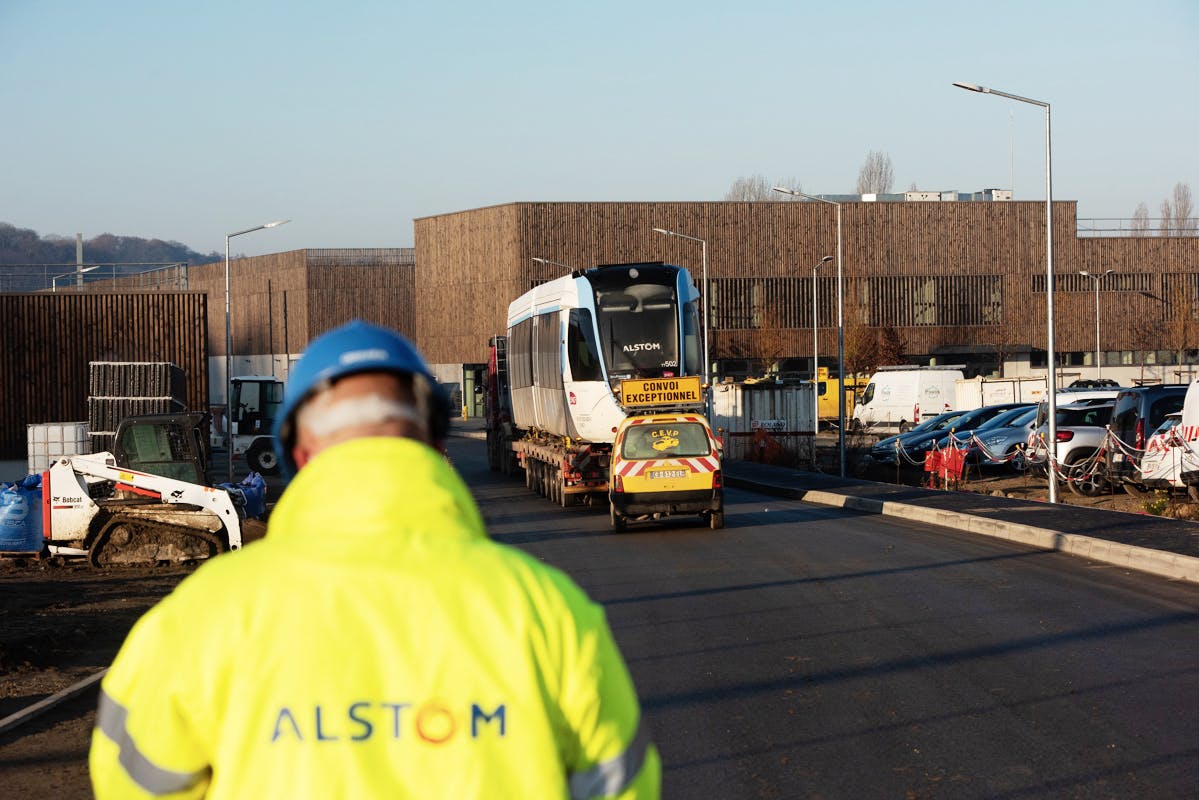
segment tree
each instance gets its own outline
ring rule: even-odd
[[[771,305],[763,304],[755,309],[756,317],[751,349],[752,357],[768,366],[776,364],[788,354],[786,338],[782,329],[783,321],[777,308]]]
[[[1149,218],[1149,212],[1146,203],[1142,202],[1135,209],[1131,222],[1131,232],[1133,236],[1144,236],[1148,235],[1150,225]]]
[[[773,186],[779,186],[796,191],[802,191],[800,182],[796,178],[781,179],[773,182],[769,181],[762,174],[756,174],[748,177],[743,176],[736,179],[724,197],[725,201],[761,201],[798,200],[803,198],[773,191]]]
[[[1186,351],[1194,349],[1199,341],[1199,322],[1194,315],[1193,300],[1189,297],[1176,296],[1170,299],[1165,306],[1166,317],[1161,326],[1162,336],[1158,341],[1175,355],[1175,364],[1184,364]]]
[[[1199,226],[1199,220],[1193,216],[1194,210],[1189,185],[1180,182],[1175,185],[1173,193],[1173,218],[1177,234],[1184,236],[1193,236]]]
[[[1160,207],[1159,236],[1168,236],[1172,234],[1172,207],[1169,200],[1163,200]]]
[[[84,241],[84,255],[88,263],[166,263],[173,262],[193,264],[211,263],[221,259],[221,254],[215,251],[205,254],[197,252],[178,242],[127,236],[118,236],[105,233]],[[69,264],[76,260],[75,238],[51,235],[42,237],[32,230],[18,228],[8,223],[0,222],[0,264]]]
[[[860,286],[855,282],[849,282],[846,292],[843,323],[844,359],[846,375],[870,374],[881,364],[878,331],[868,323],[866,310],[862,301]]]
[[[893,184],[893,167],[889,155],[879,151],[870,151],[859,173],[855,193],[862,194],[874,193],[883,194],[890,192]]]
[[[894,326],[888,324],[877,331],[879,364],[901,364],[905,362],[905,351],[903,342]]]

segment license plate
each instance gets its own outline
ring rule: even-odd
[[[686,477],[689,474],[687,470],[659,470],[649,471],[647,475],[648,479],[677,479]]]

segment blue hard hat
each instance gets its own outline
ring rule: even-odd
[[[392,330],[359,320],[353,320],[342,326],[329,330],[312,341],[290,373],[284,391],[284,400],[274,423],[275,445],[285,476],[295,475],[297,467],[291,452],[295,434],[293,417],[301,402],[320,385],[354,374],[365,372],[391,372],[421,376],[434,391],[434,417],[429,428],[435,438],[440,438],[448,422],[448,403],[437,389],[437,383],[420,353],[406,338]]]

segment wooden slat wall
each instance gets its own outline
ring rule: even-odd
[[[196,292],[157,292],[112,294],[86,293],[0,294],[0,437],[0,459],[23,459],[26,454],[26,425],[47,422],[87,421],[88,365],[90,361],[169,361],[181,367],[187,376],[187,400],[190,410],[208,410],[207,329],[207,295]]]
[[[293,354],[302,351],[308,340],[308,274],[304,249],[230,260],[230,309],[232,349],[234,354],[260,354],[272,352],[285,353],[284,342]],[[222,261],[189,268],[189,287],[193,290],[208,292],[209,297],[208,348],[213,357],[225,356],[225,265]]]
[[[700,281],[702,248],[698,243],[652,232],[658,226],[708,240],[708,275],[718,304],[721,278],[792,278],[796,285],[779,289],[780,302],[811,302],[802,282],[811,280],[811,267],[822,255],[836,255],[836,208],[815,202],[715,202],[711,203],[520,203],[417,219],[417,338],[434,362],[484,361],[487,336],[503,327],[507,304],[537,281],[557,276],[562,271],[533,264],[534,255],[578,267],[637,260],[663,260],[688,267]],[[1004,341],[1044,348],[1046,321],[1045,274],[1045,204],[1040,202],[941,202],[873,203],[853,202],[842,204],[845,316],[849,325],[868,290],[860,279],[875,276],[1000,276],[1002,319],[983,325],[909,325],[897,328],[909,354]],[[1058,351],[1091,349],[1094,342],[1094,284],[1076,274],[1083,269],[1100,273],[1110,267],[1127,274],[1124,289],[1100,293],[1107,349],[1139,349],[1128,321],[1150,315],[1163,317],[1163,304],[1133,288],[1153,274],[1199,272],[1199,238],[1077,238],[1075,201],[1054,202],[1055,319]],[[834,263],[821,268],[820,346],[823,353],[836,346]],[[782,347],[795,355],[811,352],[811,328],[794,327],[781,330]],[[714,329],[714,353],[761,336],[762,332]],[[877,308],[893,307],[924,298],[876,297]],[[810,319],[810,309],[774,316],[786,319]]]
[[[321,268],[310,267],[308,282],[308,309],[309,339],[354,317],[393,328],[412,339],[416,327],[414,309],[415,273],[413,266],[337,266]]]
[[[518,206],[508,205],[417,220],[415,227],[416,271],[415,341],[430,363],[485,363],[488,337],[505,331],[507,304],[526,289],[514,290],[528,281],[534,255],[570,264],[566,259],[549,253],[534,252],[522,256],[522,241],[527,237],[518,226]]]

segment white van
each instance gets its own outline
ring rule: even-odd
[[[883,368],[873,375],[861,398],[855,406],[850,428],[857,431],[867,428],[875,429],[888,428],[904,432],[923,419],[954,409],[956,398],[956,382],[965,378],[962,369],[955,367]]]

